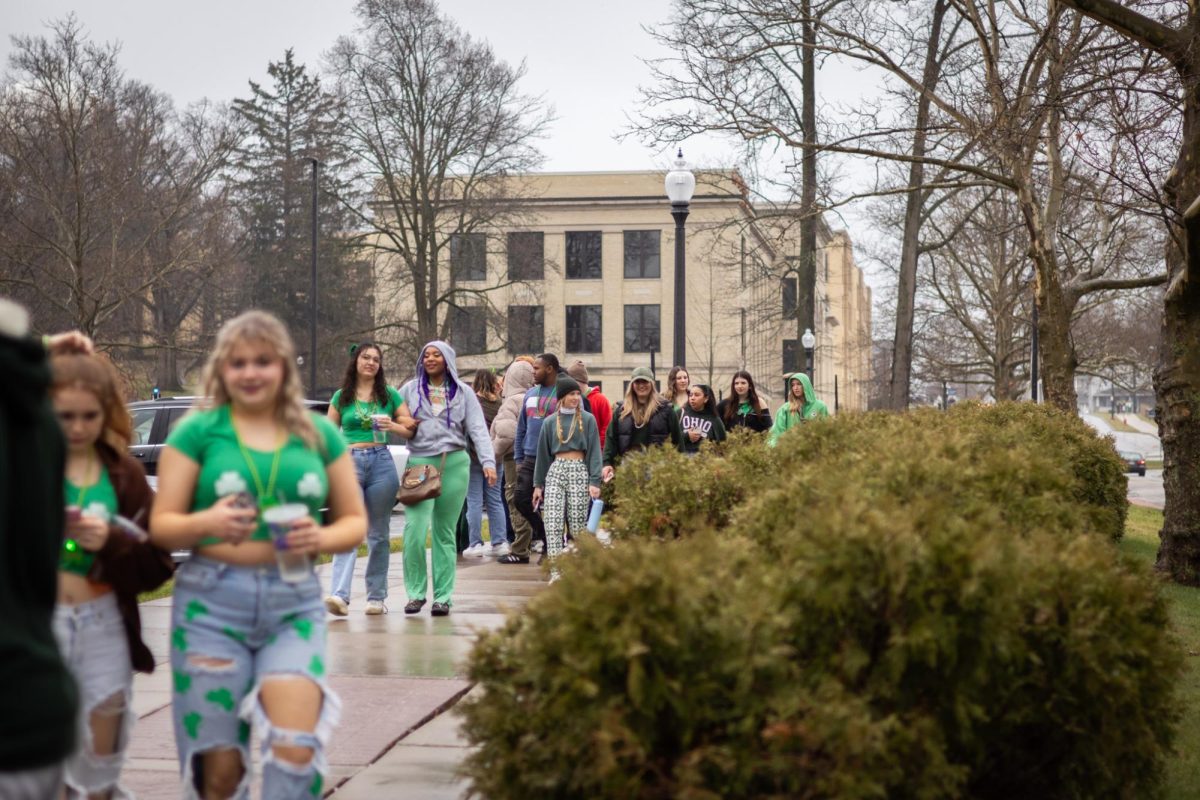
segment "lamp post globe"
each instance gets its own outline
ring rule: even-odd
[[[673,352],[676,365],[686,366],[686,273],[685,222],[689,213],[690,202],[695,191],[695,176],[690,170],[679,149],[671,171],[667,173],[665,180],[665,190],[671,205],[671,213],[676,222],[675,237],[674,298]]]

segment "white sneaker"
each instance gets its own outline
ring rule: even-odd
[[[482,546],[483,545],[478,544],[476,545],[470,545],[464,550],[462,555],[465,557],[477,557]]]
[[[365,615],[382,615],[387,613],[387,608],[383,601],[375,600],[366,602]]]
[[[480,550],[478,556],[482,558],[487,558],[492,557],[495,555],[493,546],[489,543],[485,543],[480,546]]]
[[[498,558],[511,554],[511,547],[506,541],[492,547],[491,556]]]
[[[534,552],[539,553],[543,553],[544,549],[544,542],[540,540],[535,540],[537,541],[532,542],[531,549]]]
[[[348,603],[341,598],[335,595],[330,595],[324,599],[324,604],[328,612],[336,616],[347,616],[348,612]]]

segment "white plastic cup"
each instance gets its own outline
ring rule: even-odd
[[[385,444],[387,441],[387,431],[383,429],[383,425],[390,421],[391,417],[386,414],[376,414],[371,415],[373,436],[373,441],[378,444]]]
[[[300,502],[270,507],[261,513],[274,543],[280,576],[284,582],[297,583],[304,581],[312,574],[312,562],[307,554],[294,552],[288,549],[287,538],[294,522],[309,515],[309,508]]]

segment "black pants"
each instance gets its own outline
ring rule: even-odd
[[[533,530],[533,539],[545,541],[545,531],[540,513],[534,511],[532,505],[533,479],[535,459],[527,456],[519,465],[516,493],[514,498],[517,509],[529,522]]]

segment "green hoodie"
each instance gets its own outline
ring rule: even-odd
[[[803,372],[797,372],[787,376],[784,403],[777,411],[774,423],[769,433],[768,444],[773,447],[781,435],[793,426],[814,418],[830,416],[828,410],[823,402],[815,398],[815,393],[807,374]],[[805,400],[799,414],[791,411],[790,402],[793,381],[799,381],[803,387]]]

